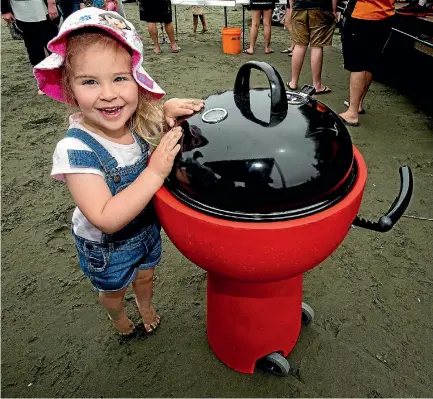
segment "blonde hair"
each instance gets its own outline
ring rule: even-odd
[[[65,101],[77,105],[72,89],[72,78],[73,74],[72,67],[72,59],[86,47],[97,44],[113,49],[118,50],[122,47],[131,55],[131,49],[106,32],[96,28],[86,28],[88,29],[78,30],[69,36],[66,48],[65,62],[62,71],[62,88]],[[139,85],[139,92],[138,105],[136,110],[127,123],[129,128],[136,133],[153,146],[157,146],[164,131],[167,127],[164,120],[162,105],[161,101],[155,100],[148,94],[144,93]]]

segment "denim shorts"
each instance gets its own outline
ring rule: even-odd
[[[90,281],[96,291],[105,292],[115,292],[126,288],[132,283],[136,276],[138,270],[154,269],[161,259],[161,246],[160,227],[156,223],[143,228],[133,237],[128,239],[105,243],[99,243],[94,241],[88,240],[73,234],[78,254],[80,266],[83,272]]]

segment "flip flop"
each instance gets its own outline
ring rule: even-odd
[[[290,91],[297,91],[297,88],[292,88],[289,83],[290,82],[286,82],[286,85]]]
[[[340,116],[341,119],[346,126],[351,127],[356,127],[360,126],[360,123],[358,122],[349,122],[345,120],[345,119]]]
[[[366,113],[366,112],[363,108],[362,110],[357,113],[361,115],[367,114]],[[344,104],[348,109],[350,105],[349,101],[344,101]]]
[[[317,91],[313,94],[317,95],[329,93],[331,92],[331,90],[328,86],[324,86],[324,89],[319,91]]]
[[[266,55],[274,53],[274,50],[270,50],[264,53],[266,54]]]
[[[280,52],[283,53],[290,54],[294,51],[292,50],[288,48]]]
[[[172,47],[171,52],[174,53],[179,53],[181,51],[181,47],[176,47],[178,48],[174,49]]]
[[[249,55],[253,55],[254,53],[255,52],[250,52],[246,49],[242,51],[244,52],[242,53]]]

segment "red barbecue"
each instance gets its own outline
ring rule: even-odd
[[[339,246],[353,225],[381,232],[389,231],[407,208],[412,194],[412,176],[409,166],[400,168],[401,186],[399,195],[387,213],[376,223],[357,217],[367,178],[367,167],[361,154],[353,145],[347,129],[337,114],[311,96],[312,92],[308,86],[299,93],[285,91],[281,77],[273,67],[263,62],[252,61],[243,65],[237,74],[234,90],[212,95],[207,98],[205,111],[181,122],[184,132],[181,152],[165,185],[155,196],[155,206],[163,227],[171,241],[192,262],[207,271],[207,334],[209,343],[216,356],[226,365],[240,372],[252,374],[258,361],[269,370],[278,375],[288,375],[290,366],[285,358],[295,346],[302,325],[311,322],[315,313],[302,299],[303,273],[320,264]],[[252,68],[264,72],[269,80],[270,89],[250,89],[250,77]]]

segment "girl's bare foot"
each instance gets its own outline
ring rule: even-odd
[[[42,91],[40,90],[39,90],[38,91],[38,95],[42,96],[46,94]]]
[[[135,326],[133,322],[128,318],[125,316],[117,320],[113,320],[109,314],[109,317],[116,331],[122,336],[126,336],[131,335],[133,334],[135,330]]]
[[[144,327],[147,333],[151,333],[152,332],[159,326],[160,322],[160,317],[156,312],[152,305],[150,305],[149,309],[146,310],[140,309],[140,313],[142,317]]]

